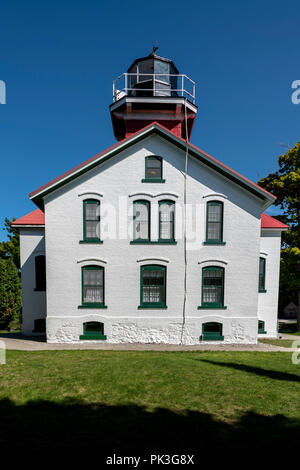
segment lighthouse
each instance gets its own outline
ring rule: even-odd
[[[195,82],[185,74],[181,74],[172,60],[156,55],[156,47],[152,52],[147,56],[135,60],[127,71],[113,81],[113,102],[110,106],[110,110],[114,134],[118,141],[129,137],[152,122],[157,122],[168,129],[176,136],[189,140],[198,108],[195,104]]]

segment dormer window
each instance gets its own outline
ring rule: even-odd
[[[145,158],[145,179],[142,180],[142,182],[149,182],[164,183],[165,181],[163,178],[163,160],[161,157],[157,156],[150,156]]]

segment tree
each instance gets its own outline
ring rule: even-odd
[[[7,259],[11,258],[17,268],[20,269],[20,252],[19,233],[18,229],[12,227],[12,222],[17,219],[13,218],[11,222],[8,218],[5,218],[4,226],[4,230],[8,233],[8,240],[6,241],[0,242],[0,259]]]
[[[275,217],[290,226],[289,230],[283,232],[282,239],[281,265],[280,284],[280,305],[282,306],[289,300],[295,301],[298,305],[298,329],[300,332],[300,223],[300,141],[294,147],[288,150],[286,154],[279,156],[278,160],[279,170],[258,181],[259,185],[275,195],[277,199],[274,206],[279,206],[282,211],[281,215]]]
[[[9,325],[12,320],[17,320],[20,313],[21,305],[21,292],[20,279],[18,271],[11,258],[7,259],[0,259],[0,322],[5,329],[9,329]]]

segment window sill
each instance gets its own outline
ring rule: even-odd
[[[198,306],[197,308],[198,310],[203,309],[219,309],[223,310],[227,309],[227,306]]]
[[[85,304],[81,305],[78,305],[78,309],[87,309],[91,308],[98,309],[107,309],[108,307],[106,305],[102,304]]]
[[[168,307],[164,305],[158,305],[152,304],[154,305],[141,305],[136,308],[140,309],[167,309]]]
[[[224,340],[224,336],[218,335],[212,336],[214,335],[210,336],[202,335],[200,337],[200,341],[222,341]]]
[[[265,293],[268,291],[265,289],[259,289],[259,291],[257,292],[261,293]]]
[[[145,178],[140,181],[143,183],[165,183],[165,179],[159,179]]]
[[[83,334],[85,335],[80,335],[79,339],[82,340],[105,340],[107,339],[106,335],[92,334]]]
[[[103,244],[103,241],[101,240],[81,240],[80,239],[79,244]]]
[[[156,241],[144,240],[133,240],[129,242],[131,243],[129,244],[137,245],[142,244],[159,245],[176,245],[177,243],[177,241],[173,240],[160,240]]]
[[[226,242],[218,241],[207,241],[203,242],[203,245],[226,245]]]
[[[267,334],[267,332],[265,331],[258,331],[258,334]]]

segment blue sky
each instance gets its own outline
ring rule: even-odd
[[[126,2],[125,1],[29,1],[2,1],[0,8],[0,79],[5,81],[7,89],[7,104],[0,106],[0,227],[6,217],[19,217],[36,208],[28,198],[28,193],[115,143],[108,108],[112,100],[112,80],[125,71],[134,59],[149,54],[154,44],[159,43],[159,54],[173,59],[180,71],[196,80],[198,113],[191,141],[196,145],[250,179],[255,181],[277,169],[277,157],[286,150],[279,145],[285,142],[292,146],[299,140],[300,106],[291,103],[291,83],[300,78],[299,61],[299,28],[300,6],[299,1],[200,1]],[[5,236],[0,230],[0,239]]]

